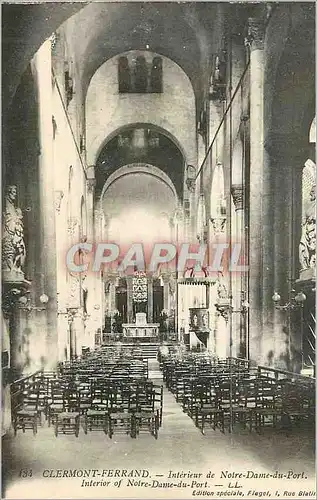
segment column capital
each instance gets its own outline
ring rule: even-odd
[[[233,184],[231,188],[231,193],[235,207],[236,212],[244,209],[244,198],[243,193],[244,195],[244,189],[242,184]]]
[[[215,234],[218,235],[223,234],[225,231],[225,229],[227,218],[225,215],[221,215],[217,216],[214,216],[210,217],[210,220],[212,224]]]
[[[103,219],[104,215],[104,213],[102,209],[95,209],[94,213],[95,217],[95,218],[97,221],[101,221]]]
[[[77,227],[79,226],[79,218],[75,216],[70,216],[72,217],[68,217],[67,222],[67,230],[69,235],[74,235]]]
[[[186,168],[186,184],[187,188],[190,193],[195,193],[196,185],[196,168],[192,165],[188,164]]]
[[[92,193],[96,184],[95,175],[95,165],[91,165],[86,167],[86,184],[88,193]]]
[[[245,40],[245,45],[249,47],[251,51],[254,50],[263,50],[264,46],[265,30],[265,26],[264,19],[260,18],[248,18],[247,30],[247,34]]]
[[[161,277],[163,281],[164,286],[165,285],[169,284],[171,276],[170,273],[162,273]]]
[[[96,180],[94,178],[90,179],[89,179],[90,178],[86,179],[86,182],[87,192],[90,194],[94,192],[94,189],[96,184]]]

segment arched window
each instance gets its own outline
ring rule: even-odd
[[[160,57],[154,57],[152,62],[151,75],[151,92],[156,93],[161,93],[162,91],[162,58]]]
[[[118,67],[118,79],[119,93],[126,93],[131,91],[131,80],[130,69],[129,65],[128,58],[124,56],[123,56],[119,58]]]
[[[163,93],[163,77],[162,73],[163,63],[162,57],[156,56],[150,59],[150,54],[142,55],[141,56],[139,51],[137,54],[131,52],[125,56],[118,57],[118,89],[119,93]]]
[[[146,61],[144,56],[139,56],[136,58],[135,65],[134,73],[135,77],[134,86],[134,91],[137,93],[146,93],[147,91],[147,66]]]

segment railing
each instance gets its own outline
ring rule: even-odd
[[[236,366],[242,366],[249,369],[252,365],[251,361],[245,358],[242,358],[231,357],[227,358],[229,361],[230,363],[230,361]]]
[[[152,343],[157,344],[160,340],[158,336],[136,337],[125,337],[121,334],[118,334],[116,339],[113,335],[103,334],[103,341],[101,345],[115,345],[116,341],[119,341],[124,344],[137,344],[144,343],[148,344]]]
[[[257,369],[258,375],[264,377],[274,378],[275,380],[279,380],[287,378],[288,379],[308,384],[315,384],[316,380],[315,378],[296,373],[291,372],[284,370],[272,368],[264,366],[258,366]]]
[[[27,376],[25,376],[12,382],[10,386],[11,398],[11,412],[13,413],[16,408],[21,404],[22,400],[23,393],[26,387],[30,387],[34,384],[39,377],[43,375],[43,370],[39,370]]]

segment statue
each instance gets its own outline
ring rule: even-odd
[[[16,206],[17,189],[15,185],[9,185],[6,190],[5,201],[5,209],[3,214],[2,259],[3,272],[13,278],[13,280],[24,278],[23,269],[22,271],[25,262],[26,254],[24,239],[23,217],[21,209]]]
[[[304,207],[302,219],[302,231],[300,243],[299,248],[299,254],[301,270],[304,271],[308,269],[315,270],[316,258],[316,185],[314,184],[311,188],[310,193],[310,197],[308,203]]]

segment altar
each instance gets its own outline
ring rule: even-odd
[[[136,318],[134,323],[122,323],[123,333],[124,337],[138,338],[151,337],[159,337],[159,323],[147,323],[146,313],[136,313]]]

